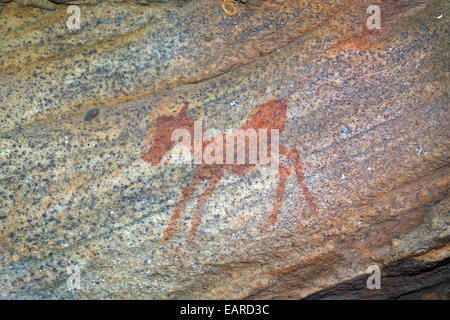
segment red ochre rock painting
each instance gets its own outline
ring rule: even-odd
[[[190,182],[182,191],[181,197],[178,201],[163,235],[161,241],[169,240],[173,236],[175,229],[175,225],[185,207],[186,202],[193,196],[196,186],[204,181],[208,183],[206,191],[199,197],[187,242],[191,244],[195,237],[202,215],[201,208],[212,195],[222,176],[226,172],[239,175],[243,175],[254,167],[254,164],[226,164],[220,165],[216,164],[210,165],[200,164],[196,166],[194,176]],[[177,116],[160,116],[156,121],[156,129],[152,146],[143,156],[143,160],[157,166],[165,154],[174,146],[175,142],[171,139],[173,131],[177,129],[187,129],[193,137],[195,119],[187,117],[187,102]],[[317,208],[312,194],[305,183],[304,170],[298,149],[290,151],[280,143],[278,152],[289,159],[291,163],[291,168],[279,165],[278,169],[279,179],[272,212],[260,231],[264,232],[268,226],[276,222],[278,213],[283,201],[286,181],[292,172],[293,167],[301,190],[311,212],[315,213]],[[256,107],[252,115],[241,128],[242,130],[253,129],[257,132],[259,141],[259,129],[278,129],[280,134],[285,126],[287,107],[287,99],[268,101]],[[207,142],[203,142],[203,147],[214,142],[214,138]],[[268,143],[267,152],[270,153],[272,143]]]

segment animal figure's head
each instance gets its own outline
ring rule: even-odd
[[[191,131],[193,128],[194,120],[186,117],[188,103],[185,103],[184,107],[177,116],[163,116],[159,117],[156,121],[156,131],[154,135],[153,143],[151,147],[143,156],[143,160],[150,163],[154,166],[158,165],[161,160],[166,153],[171,149],[175,142],[172,139],[172,134],[174,130],[181,129],[187,129]]]

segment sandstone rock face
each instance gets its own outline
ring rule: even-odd
[[[402,298],[426,288],[439,288],[436,292],[424,292],[420,298],[446,297],[450,277],[449,260],[449,58],[449,2],[427,0],[373,1],[345,0],[314,2],[302,1],[264,2],[257,8],[238,3],[238,14],[225,15],[218,0],[156,2],[143,6],[133,2],[100,2],[87,6],[81,4],[81,29],[68,30],[65,5],[57,5],[57,11],[44,11],[14,2],[4,4],[0,21],[0,81],[0,299],[39,298],[62,299],[186,299]],[[270,170],[263,166],[183,164],[177,161],[179,146],[168,139],[174,128],[192,129],[196,120],[206,129],[277,128],[280,132],[280,170]],[[367,267],[375,265],[381,268],[381,290],[366,289]],[[381,29],[369,30],[366,24],[369,4],[381,6]],[[80,288],[69,290],[67,268],[80,267]]]

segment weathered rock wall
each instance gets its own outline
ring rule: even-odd
[[[371,32],[365,25],[369,1],[339,0],[334,8],[316,13],[292,0],[278,6],[267,2],[259,9],[239,5],[239,13],[231,17],[223,13],[219,1],[202,0],[183,3],[158,3],[147,5],[101,2],[92,6],[82,6],[81,30],[67,30],[65,9],[52,12],[6,3],[0,16],[0,59],[0,298],[16,298],[281,298],[330,297],[329,291],[341,292],[340,297],[393,298],[427,286],[448,282],[449,204],[448,16],[450,7],[447,1],[373,1],[382,7],[382,28]],[[273,172],[258,165],[251,168],[181,165],[174,162],[175,150],[165,150],[163,136],[170,123],[184,126],[201,119],[204,128],[236,129],[252,122],[259,106],[287,108],[280,141],[289,152],[281,156],[282,171]],[[365,290],[366,268],[374,264],[382,266],[382,290]],[[66,266],[81,265],[81,290],[67,290]],[[407,276],[409,270],[436,270],[435,275],[416,282]],[[284,117],[276,112],[262,116],[261,126],[272,125]],[[272,215],[274,206],[280,208],[275,220]],[[196,234],[190,231],[198,222]]]

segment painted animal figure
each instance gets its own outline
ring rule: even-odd
[[[199,164],[195,170],[194,176],[191,181],[182,191],[181,197],[178,201],[163,235],[161,240],[165,241],[171,238],[175,230],[175,225],[185,207],[187,201],[193,196],[196,186],[204,181],[208,183],[207,189],[198,199],[196,211],[193,218],[190,233],[187,240],[190,244],[195,237],[202,216],[201,208],[212,195],[221,178],[225,172],[240,175],[244,174],[253,168],[255,164],[227,164],[221,165],[215,164],[211,165]],[[174,130],[179,129],[187,129],[193,137],[194,129],[194,119],[187,116],[187,102],[177,116],[160,116],[155,123],[157,127],[152,146],[143,156],[143,160],[157,166],[165,154],[173,147],[174,143],[171,138]],[[242,130],[254,129],[259,134],[259,129],[278,129],[281,135],[286,119],[287,99],[271,100],[257,106],[250,118],[242,126]],[[290,151],[284,146],[279,144],[279,153],[289,159],[295,171],[298,182],[308,206],[313,213],[316,209],[313,196],[306,185],[300,155],[297,150]],[[291,169],[280,164],[278,168],[279,180],[272,212],[261,231],[265,230],[267,226],[276,223],[278,213],[284,197],[286,181],[291,173]],[[271,152],[270,136],[268,136],[267,153]],[[203,142],[204,146],[214,142],[212,138],[209,142]]]

